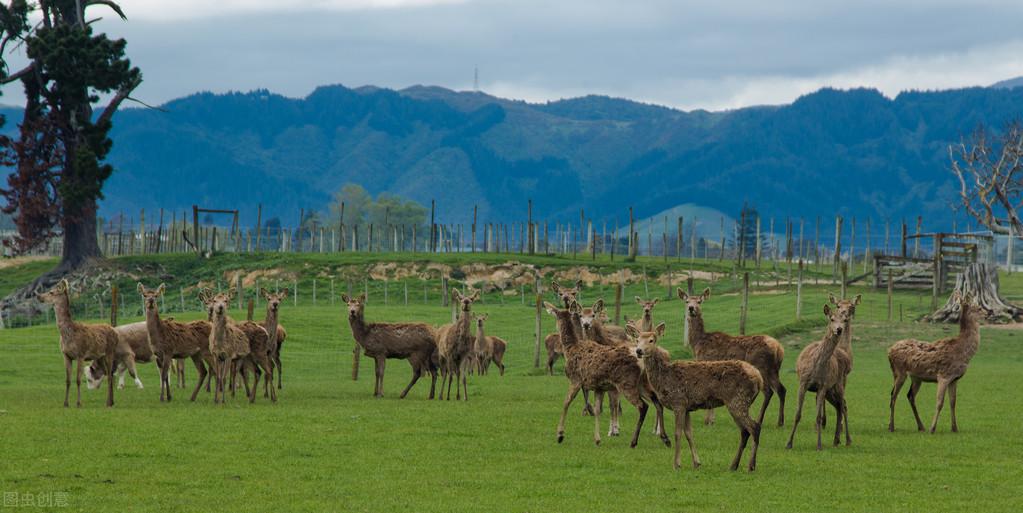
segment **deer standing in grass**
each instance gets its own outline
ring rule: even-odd
[[[922,382],[937,382],[936,408],[930,430],[934,434],[947,391],[951,413],[951,432],[957,432],[956,397],[958,383],[967,370],[968,364],[977,351],[980,343],[979,320],[982,310],[970,294],[962,295],[956,290],[951,298],[958,303],[960,311],[959,327],[961,332],[955,337],[942,339],[932,343],[911,339],[898,341],[889,348],[888,357],[894,380],[890,398],[890,414],[889,431],[895,431],[894,414],[897,397],[907,377],[912,380],[907,396],[919,431],[925,431],[915,401]]]
[[[553,369],[559,357],[563,355],[563,350],[559,333],[555,332],[547,335],[544,340],[548,356],[547,363],[548,375],[553,375]],[[564,308],[569,308],[571,304],[577,300],[579,292],[583,284],[581,280],[574,282],[574,287],[565,287],[561,285],[556,281],[552,281],[550,290],[554,291]]]
[[[652,300],[645,300],[636,295],[635,300],[640,306],[643,312],[641,319],[638,325],[640,330],[647,332],[652,331],[654,326],[652,316],[652,312],[659,300],[657,297]]]
[[[702,315],[702,304],[710,295],[710,288],[705,289],[701,295],[690,296],[681,287],[676,292],[685,304],[685,314],[689,323],[689,336],[687,342],[692,349],[695,359],[706,361],[729,360],[741,360],[749,363],[758,369],[765,383],[764,400],[757,418],[757,424],[762,425],[766,410],[773,395],[777,393],[779,401],[778,426],[784,426],[784,416],[786,389],[780,379],[780,370],[784,357],[784,349],[775,338],[765,335],[746,335],[734,336],[719,332],[706,332]],[[706,423],[713,423],[713,408],[707,414]]]
[[[207,295],[204,300],[211,315],[211,330],[209,338],[209,351],[212,356],[214,370],[216,378],[214,397],[214,403],[223,403],[225,399],[225,387],[229,378],[233,384],[237,372],[250,354],[250,341],[248,335],[226,315],[235,292],[232,288],[228,293],[219,293],[211,297]]]
[[[269,341],[274,350],[273,361],[277,378],[277,388],[282,389],[282,366],[280,354],[284,342],[287,337],[287,333],[283,325],[279,324],[279,309],[281,304],[288,297],[289,291],[285,288],[275,293],[269,292],[266,288],[261,288],[260,293],[267,302],[267,310],[265,320],[261,323],[273,340]],[[270,386],[274,385],[271,381]]]
[[[834,444],[839,445],[843,421],[845,424],[846,445],[851,445],[848,427],[848,411],[844,393],[847,376],[851,369],[851,360],[848,353],[839,347],[851,314],[848,310],[833,309],[830,305],[824,304],[824,314],[828,322],[824,338],[805,347],[798,357],[796,370],[799,378],[799,386],[796,412],[790,437],[785,448],[791,449],[797,427],[800,421],[806,391],[816,392],[816,418],[817,450],[822,450],[822,432],[825,416],[825,401],[831,402],[835,406],[837,418]]]
[[[663,405],[675,412],[675,440],[674,467],[677,471],[681,466],[681,434],[685,434],[691,453],[692,464],[695,469],[701,465],[692,435],[690,412],[697,409],[725,406],[739,428],[741,437],[737,452],[731,463],[730,470],[736,470],[748,442],[752,437],[752,444],[748,464],[748,471],[755,470],[761,427],[760,423],[750,418],[749,409],[765,385],[758,370],[748,363],[736,360],[720,361],[671,361],[668,352],[657,345],[659,338],[664,334],[665,326],[662,322],[651,331],[640,332],[633,324],[626,327],[635,341],[635,351],[652,388]]]
[[[191,357],[200,377],[190,399],[194,401],[204,381],[209,378],[207,368],[212,369],[212,359],[209,352],[210,323],[206,321],[194,321],[187,323],[161,319],[158,311],[159,299],[165,291],[164,283],[155,289],[147,289],[142,283],[138,283],[137,289],[142,298],[146,316],[146,325],[150,343],[159,368],[161,387],[160,401],[171,401],[171,388],[169,380],[169,374],[171,363],[174,359]]]
[[[349,323],[356,345],[364,350],[366,355],[375,359],[375,374],[374,397],[383,397],[383,389],[384,373],[387,359],[407,359],[412,368],[412,379],[399,396],[403,399],[424,373],[431,374],[431,388],[429,398],[433,399],[435,394],[437,369],[435,365],[436,342],[434,330],[425,323],[366,323],[364,315],[366,297],[364,293],[354,299],[343,293],[342,299],[346,304]]]
[[[557,431],[557,439],[559,443],[563,442],[567,411],[580,390],[589,390],[597,393],[598,401],[602,401],[602,393],[607,393],[611,403],[611,424],[608,435],[616,437],[619,433],[619,417],[617,403],[620,393],[638,409],[640,415],[629,447],[635,447],[648,410],[647,399],[655,405],[658,425],[663,423],[663,410],[661,404],[644,376],[632,348],[625,346],[609,347],[580,337],[581,327],[577,326],[581,308],[574,301],[568,309],[562,310],[549,303],[544,304],[546,311],[555,317],[565,352],[566,364],[566,374],[570,381]],[[602,406],[599,402],[594,412],[594,443],[600,445],[600,417]],[[660,436],[665,445],[670,445],[667,435],[662,432]]]
[[[471,308],[473,303],[479,299],[480,293],[478,289],[468,296],[462,295],[458,289],[452,289],[452,298],[459,308],[458,318],[455,323],[442,325],[436,331],[436,342],[438,358],[442,372],[443,379],[441,389],[441,399],[450,399],[450,389],[453,379],[456,387],[456,400],[461,398],[464,390],[464,400],[468,401],[467,383],[468,365],[471,359],[476,339],[472,331],[471,321],[472,317]],[[445,382],[447,391],[445,396]]]
[[[153,360],[153,352],[148,337],[146,323],[143,321],[114,327],[119,340],[115,356],[115,373],[118,378],[117,389],[125,389],[125,371],[133,378],[138,389],[144,388],[142,381],[139,379],[135,363],[147,363]],[[105,376],[102,360],[94,360],[85,373],[88,389],[96,389],[100,387]]]
[[[70,286],[65,278],[50,290],[37,294],[38,299],[53,306],[60,338],[59,343],[64,358],[66,374],[66,384],[64,406],[69,407],[72,361],[77,362],[76,389],[77,393],[76,406],[81,408],[81,380],[85,361],[101,361],[108,380],[108,390],[106,406],[111,408],[114,404],[114,390],[113,376],[115,365],[115,358],[119,339],[115,329],[108,325],[87,325],[74,321],[71,314],[70,297]]]

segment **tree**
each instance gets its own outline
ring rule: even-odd
[[[114,169],[104,161],[113,144],[108,136],[113,115],[121,104],[142,81],[141,73],[125,56],[126,43],[123,39],[113,40],[94,32],[85,10],[104,5],[126,20],[121,8],[111,0],[47,0],[35,5],[23,0],[12,0],[0,13],[5,32],[0,44],[1,56],[9,55],[8,43],[17,42],[24,46],[29,62],[21,71],[2,77],[1,83],[21,82],[25,90],[26,104],[18,138],[4,141],[5,161],[15,169],[2,193],[8,202],[2,211],[13,215],[17,229],[13,249],[23,252],[45,243],[59,231],[63,236],[62,262],[48,277],[60,276],[78,267],[90,258],[100,256],[97,234],[97,203],[102,197],[102,186]],[[96,116],[94,109],[102,93],[111,95],[109,102]],[[28,25],[29,14],[40,19],[36,25]]]
[[[948,149],[952,170],[960,183],[960,201],[967,213],[996,234],[1023,234],[1023,226],[1017,213],[1023,199],[1023,129],[1019,121],[1009,122],[1001,134],[992,134],[982,126],[957,145],[950,145]],[[1023,310],[1005,301],[998,293],[998,277],[996,265],[978,262],[967,266],[957,278],[955,288],[961,295],[974,297],[990,321],[1003,322],[1020,319]],[[959,317],[958,302],[950,301],[928,317],[936,322],[957,322]]]
[[[338,219],[340,214],[339,210],[342,202],[344,203],[344,223],[349,226],[364,223],[372,201],[372,197],[361,185],[350,183],[343,186],[335,195],[334,202],[329,206],[331,214],[331,218],[332,222]]]
[[[334,201],[330,206],[330,222],[335,222],[339,217],[340,203],[345,202],[344,223],[348,226],[356,224],[364,225],[371,224],[380,227],[388,225],[423,226],[426,222],[427,209],[415,201],[405,199],[393,194],[382,192],[374,199],[361,185],[349,183],[344,185],[335,195]]]

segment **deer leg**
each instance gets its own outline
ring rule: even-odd
[[[823,449],[822,442],[822,436],[823,420],[825,413],[826,392],[819,386],[816,396],[816,402],[817,420],[816,424],[817,444],[817,450],[819,451]]]
[[[921,419],[919,415],[915,400],[918,392],[921,385],[922,381],[914,377],[911,377],[911,384],[908,392],[907,393],[907,398],[911,406],[918,427],[918,431],[924,431],[925,429]]]
[[[772,397],[774,393],[772,388],[769,383],[764,387],[763,394],[763,400],[758,416],[757,423],[762,424],[769,404]]]
[[[273,379],[275,368],[271,356],[264,356],[264,364],[266,371],[266,380],[264,383],[270,390],[270,398],[273,403],[277,402],[278,395],[276,390],[273,386]]]
[[[399,396],[401,399],[405,398],[407,394],[420,378],[422,374],[422,370],[420,366],[413,364],[412,367],[412,379]]]
[[[275,351],[274,356],[275,372],[277,379],[277,388],[282,390],[282,367],[279,348]]]
[[[741,411],[737,408],[729,408],[729,409],[737,426],[740,431],[740,440],[737,451],[730,465],[730,470],[734,471],[737,470],[742,454],[745,450],[746,446],[753,431],[753,421],[749,418],[748,414]],[[755,459],[753,463],[755,466]]]
[[[615,406],[621,401],[621,394],[617,391],[608,391],[608,399],[611,407],[610,414],[611,419],[608,434],[609,437],[615,436],[619,436],[620,432],[618,407]]]
[[[636,427],[630,445],[631,448],[636,448],[643,423],[648,412],[649,407],[645,401],[640,397],[638,397],[633,400],[629,400],[639,409],[639,416]]]
[[[950,382],[948,390],[949,396],[951,416],[951,432],[958,432],[956,413],[956,397],[958,378]]]
[[[571,382],[563,404],[563,410],[557,428],[557,442],[560,443],[564,440],[565,422],[569,407],[581,388],[581,385]]]
[[[203,384],[204,380],[210,379],[208,372],[207,374],[206,366],[203,364],[201,356],[197,353],[191,357],[197,370],[198,376],[198,380],[190,400],[194,402]]]
[[[432,362],[428,362],[428,371],[431,376],[431,384],[429,398],[431,400],[433,400],[435,396],[435,392],[437,377],[437,369],[433,366]]]
[[[792,430],[786,446],[787,450],[792,448],[796,429],[801,419],[801,415],[806,392],[806,388],[804,384],[800,383],[797,395],[797,408],[793,422]]]
[[[671,442],[669,437],[666,432],[664,417],[664,410],[663,405],[659,400],[655,394],[651,394],[650,399],[655,407],[655,430],[660,437],[662,441],[667,447],[671,447]]]
[[[82,357],[81,358],[76,359],[76,377],[77,395],[76,406],[81,408],[81,394],[80,389],[82,373],[83,361]]]
[[[784,426],[785,401],[787,390],[781,381],[779,376],[776,373],[773,377],[772,387],[778,396],[779,406],[779,413],[777,426],[780,427]],[[758,424],[762,427],[763,423]],[[758,434],[757,439],[760,438]]]
[[[834,389],[828,391],[826,397],[826,401],[834,407],[836,411],[836,423],[833,443],[834,447],[840,444],[844,413],[842,407],[842,400],[834,390]]]
[[[603,394],[597,390],[596,395],[597,406],[594,413],[594,442],[598,447],[601,443],[600,428],[600,418],[602,413],[603,399]]]
[[[589,397],[589,390],[584,389],[583,392],[584,401],[584,405],[582,413],[583,416],[590,416],[594,415],[594,410],[590,402]]]
[[[69,395],[71,382],[72,366],[72,359],[68,355],[63,354],[66,374],[66,381],[65,394],[64,407],[69,407]]]
[[[712,425],[716,422],[715,413],[715,409],[710,408],[706,410],[705,421],[705,425]]]
[[[939,378],[937,385],[936,407],[934,417],[930,429],[931,434],[935,434],[938,419],[944,403],[945,394],[949,385],[949,381],[943,378]]]
[[[470,367],[467,365],[463,365],[461,376],[461,382],[463,389],[463,396],[465,401],[468,401],[467,378],[469,373],[465,371]]]
[[[383,398],[383,389],[384,371],[386,363],[386,358],[378,356],[375,360],[375,373],[376,383],[374,396]]]
[[[133,379],[137,388],[142,389],[144,388],[143,384],[138,376],[135,357],[132,354],[127,361],[127,370],[129,374]],[[123,388],[123,370],[120,379],[121,388]]]
[[[852,442],[849,432],[849,424],[848,405],[847,401],[844,396],[844,385],[841,392],[842,412],[843,418],[846,442],[846,446],[850,446]]]
[[[894,383],[891,391],[890,404],[890,417],[888,429],[890,432],[894,432],[895,428],[894,417],[897,397],[906,379],[906,375],[901,373],[894,373]]]

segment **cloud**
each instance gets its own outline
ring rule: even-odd
[[[385,9],[415,8],[466,3],[470,0],[177,0],[173,1],[161,0],[135,0],[122,5],[130,19],[149,21],[176,21],[214,16],[241,15],[256,13],[342,11]]]

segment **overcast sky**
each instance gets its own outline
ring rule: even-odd
[[[120,0],[129,20],[125,23],[101,6],[92,9],[90,16],[105,16],[98,29],[128,40],[128,54],[143,70],[145,81],[134,96],[149,103],[160,103],[201,90],[220,92],[264,88],[293,97],[305,96],[319,85],[340,83],[351,87],[369,84],[394,88],[423,84],[471,90],[474,65],[479,67],[481,90],[499,96],[539,102],[596,93],[685,108],[724,109],[751,105],[785,103],[823,86],[877,88],[890,97],[905,89],[937,89],[988,84],[1023,74],[1023,2],[995,0],[857,0],[853,1],[735,0],[681,1],[524,0]],[[2,103],[17,103],[18,88],[7,87]]]

